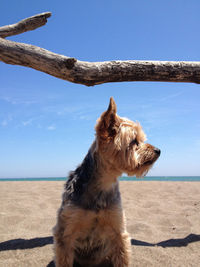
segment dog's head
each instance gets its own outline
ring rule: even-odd
[[[120,173],[120,174],[125,173],[129,175],[144,176],[149,170],[160,155],[160,150],[157,148],[149,144],[143,142],[146,140],[146,136],[142,129],[141,125],[138,123],[125,118],[119,117],[116,112],[117,108],[113,98],[111,98],[109,106],[107,110],[101,116],[98,120],[96,127],[97,145],[98,153],[100,153],[104,161],[112,168]]]

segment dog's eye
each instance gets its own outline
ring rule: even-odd
[[[138,143],[137,139],[134,139],[130,142],[130,146],[137,145],[137,147],[139,143]]]

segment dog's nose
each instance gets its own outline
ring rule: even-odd
[[[154,152],[158,155],[162,154],[161,153],[160,149],[156,148],[154,148]]]

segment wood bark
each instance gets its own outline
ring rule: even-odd
[[[134,61],[136,60],[118,61],[90,62],[80,61],[72,57],[57,54],[36,46],[16,42],[4,39],[6,37],[21,33],[38,28],[46,23],[47,18],[51,16],[51,12],[46,12],[21,21],[18,23],[0,28],[0,60],[7,64],[18,65],[32,68],[46,73],[61,79],[76,83],[83,84],[89,86],[111,82],[134,81],[151,81],[174,82],[183,82],[200,83],[200,62],[156,61]]]
[[[19,22],[14,24],[1,27],[0,28],[0,37],[4,38],[10,36],[15,35],[28,31],[33,30],[37,28],[46,24],[48,18],[51,16],[51,12],[45,12],[22,20]]]

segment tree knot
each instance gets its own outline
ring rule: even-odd
[[[64,60],[64,63],[67,69],[71,69],[75,66],[74,65],[77,61],[77,59],[73,58],[68,58]]]

